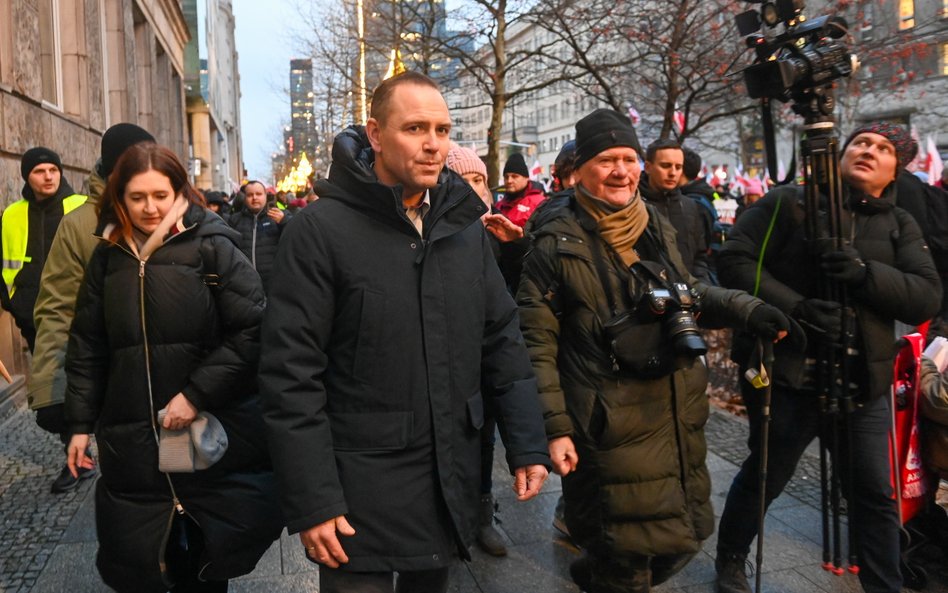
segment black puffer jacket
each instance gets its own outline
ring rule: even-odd
[[[96,492],[99,550],[97,564],[105,584],[122,591],[166,591],[169,587],[163,557],[177,496],[185,512],[199,524],[206,540],[201,578],[215,580],[235,577],[250,572],[282,528],[254,378],[259,352],[258,333],[265,302],[259,278],[235,244],[237,234],[214,214],[192,204],[183,220],[185,229],[169,238],[142,264],[125,245],[101,244],[93,254],[79,296],[67,354],[66,418],[72,434],[96,433],[102,473]],[[210,469],[193,473],[162,474],[158,469],[156,412],[182,391],[192,404],[217,416],[228,434],[229,446],[225,456]],[[205,275],[220,275],[220,288],[206,286]]]
[[[402,208],[401,188],[379,184],[370,164],[374,157],[362,127],[350,127],[335,139],[330,177],[315,188],[321,199],[299,213],[284,237],[277,255],[263,335],[264,356],[260,371],[271,447],[290,533],[304,530],[343,514],[357,533],[341,542],[351,561],[344,568],[355,571],[421,570],[444,566],[470,544],[477,519],[480,473],[480,432],[486,398],[495,412],[504,439],[510,468],[549,463],[535,381],[519,329],[515,304],[506,291],[479,218],[487,208],[460,177],[446,168],[430,194],[431,208],[424,220],[424,237],[420,237]]]
[[[293,216],[290,212],[283,210],[284,218],[278,223],[272,220],[267,214],[267,208],[256,214],[251,213],[246,207],[228,217],[228,223],[240,233],[238,244],[241,251],[245,254],[259,274],[263,282],[265,288],[269,288],[269,279],[280,238],[284,229]]]
[[[871,398],[887,396],[892,378],[892,366],[896,350],[895,319],[913,325],[927,321],[937,312],[940,301],[941,286],[934,263],[916,222],[907,212],[893,205],[895,185],[891,183],[881,198],[864,198],[846,195],[842,227],[847,230],[845,238],[859,252],[867,267],[866,281],[849,291],[856,314],[856,348],[860,351],[859,368],[855,374],[864,395]],[[795,186],[783,186],[771,191],[741,216],[719,255],[718,272],[722,285],[754,292],[759,256],[768,232],[771,236],[764,249],[758,296],[789,315],[806,298],[818,298],[819,267],[807,252],[804,223],[803,189]],[[774,370],[775,378],[792,387],[801,387],[804,381],[806,353],[799,349],[799,343],[783,340],[776,344]],[[746,364],[749,352],[749,341],[738,338],[731,357],[740,364]],[[816,352],[819,339],[812,335],[808,345],[811,358]]]

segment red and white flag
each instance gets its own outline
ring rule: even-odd
[[[634,126],[639,124],[641,120],[641,117],[638,111],[631,105],[629,105],[628,114],[632,124]]]
[[[537,158],[531,168],[530,173],[530,179],[535,181],[539,180],[543,172],[543,168],[538,159]]]
[[[680,135],[685,130],[686,124],[686,118],[685,114],[681,111],[676,110],[673,117],[674,123]]]
[[[928,174],[930,184],[935,184],[941,179],[943,168],[943,162],[933,136],[929,134],[927,137],[926,149],[927,153],[926,162],[926,170]]]

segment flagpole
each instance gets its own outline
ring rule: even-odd
[[[358,32],[359,54],[359,113],[361,124],[365,125],[367,121],[367,106],[366,79],[365,72],[366,68],[365,49],[365,38],[364,34],[365,26],[363,4],[363,0],[357,0],[357,20]]]

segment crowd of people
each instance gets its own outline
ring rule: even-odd
[[[708,415],[705,330],[729,327],[735,334],[732,356],[743,372],[762,363],[760,353],[773,343],[770,450],[765,481],[760,476],[761,385],[740,384],[751,427],[748,456],[730,489],[720,522],[715,563],[720,593],[749,593],[745,562],[756,532],[762,486],[767,506],[780,495],[819,424],[820,352],[845,334],[856,406],[847,425],[852,450],[832,460],[855,478],[854,500],[848,501],[865,592],[900,592],[899,521],[889,474],[888,425],[896,321],[916,326],[945,314],[945,229],[927,213],[947,206],[948,194],[902,178],[918,147],[904,129],[888,123],[867,124],[847,134],[841,154],[844,238],[816,247],[804,231],[828,209],[807,207],[800,185],[767,189],[754,180],[736,197],[701,177],[701,156],[673,140],[659,139],[643,148],[628,117],[604,108],[585,115],[555,160],[551,189],[532,180],[521,153],[504,162],[502,192],[490,190],[485,162],[472,150],[452,144],[450,112],[435,82],[409,71],[385,81],[374,92],[368,124],[348,126],[335,139],[331,169],[300,198],[248,180],[235,195],[195,189],[178,157],[138,126],[125,123],[109,127],[81,195],[68,186],[56,152],[39,146],[22,155],[23,196],[2,215],[3,307],[10,312],[33,354],[28,396],[38,424],[65,444],[65,466],[50,488],[62,493],[101,473],[95,492],[99,574],[116,591],[227,591],[229,579],[249,573],[283,528],[299,536],[302,554],[319,565],[320,592],[446,592],[450,568],[475,543],[496,557],[508,553],[494,522],[493,450],[499,431],[519,502],[536,497],[551,470],[562,476],[563,494],[552,522],[583,551],[570,567],[571,578],[588,593],[644,593],[679,572],[715,530],[704,430]],[[942,376],[927,373],[934,424],[944,423]],[[849,306],[825,298],[820,282],[844,288]]]

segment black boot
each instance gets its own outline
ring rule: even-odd
[[[493,498],[491,494],[486,494],[481,496],[480,507],[480,519],[476,538],[477,542],[482,549],[489,554],[495,556],[504,556],[508,553],[503,539],[499,532],[493,527],[495,506]]]
[[[746,574],[746,554],[719,551],[715,561],[717,593],[752,593]]]

